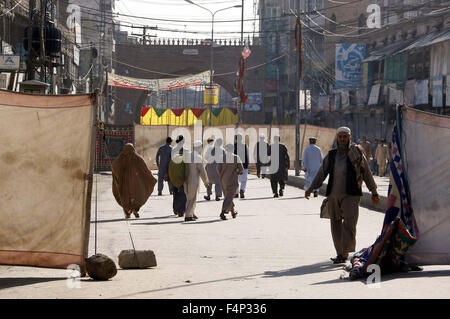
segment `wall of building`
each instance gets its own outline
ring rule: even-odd
[[[210,47],[205,45],[167,44],[155,45],[123,44],[116,45],[117,61],[114,65],[117,74],[138,78],[151,79],[173,77],[164,74],[180,74],[180,75],[201,73],[210,69]],[[237,96],[235,90],[236,72],[242,49],[241,45],[224,45],[214,48],[214,70],[216,75],[213,80],[233,96]],[[129,124],[131,119],[135,119],[135,123],[139,123],[140,108],[144,105],[138,103],[146,103],[142,98],[142,92],[137,90],[123,89],[116,88],[114,99],[117,98],[116,124]],[[263,67],[246,71],[244,84],[246,93],[261,92],[263,85]],[[264,49],[260,45],[250,46],[252,52],[246,62],[247,68],[264,63]],[[243,123],[264,123],[262,117],[263,112],[243,112]],[[126,114],[125,109],[125,104],[130,102],[133,104],[133,114]],[[186,50],[197,50],[198,54],[182,54]],[[146,70],[157,71],[152,73]]]
[[[193,137],[191,141],[187,141],[186,145],[192,145],[195,139],[203,139],[204,146],[211,133],[208,127],[199,128],[199,136],[194,136],[194,127],[160,126],[149,126],[135,125],[135,150],[143,157],[147,164],[152,169],[157,169],[155,159],[158,148],[165,144],[166,136],[171,136],[175,140],[176,136],[181,133],[180,129],[186,129],[189,134]],[[222,126],[212,127],[220,131],[224,140],[224,145],[231,142],[226,137],[226,130],[232,128],[231,135],[236,128],[243,134],[251,132],[254,129],[256,133],[251,144],[249,139],[246,135],[246,142],[252,154],[254,150],[258,136],[261,132],[266,135],[266,141],[272,141],[277,128],[280,137],[281,143],[285,144],[288,150],[291,162],[291,169],[294,169],[295,151],[295,126],[291,125],[282,126],[260,125],[241,125],[237,126]],[[324,156],[330,149],[334,142],[336,131],[333,129],[308,125],[305,132],[305,126],[301,125],[300,129],[301,145],[303,139],[303,145],[302,152],[309,144],[308,137],[316,137],[317,141],[316,145],[320,147]],[[185,138],[189,135],[184,134]]]

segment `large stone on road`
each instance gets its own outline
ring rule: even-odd
[[[156,258],[154,252],[151,250],[138,250],[131,249],[127,250],[122,250],[119,255],[119,266],[123,269],[144,268],[153,267],[157,266]]]
[[[103,254],[96,254],[86,259],[86,265],[87,271],[89,276],[95,280],[107,280],[113,277],[117,274],[117,268],[113,260],[107,256]]]

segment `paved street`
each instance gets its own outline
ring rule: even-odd
[[[222,202],[208,202],[203,199],[205,188],[201,189],[197,204],[198,222],[187,222],[174,216],[171,209],[172,199],[166,187],[162,197],[153,195],[140,211],[141,219],[130,218],[129,223],[136,249],[153,249],[156,255],[158,266],[152,269],[138,270],[118,270],[117,276],[106,282],[96,282],[87,277],[81,279],[80,288],[69,289],[66,284],[67,270],[61,270],[25,267],[0,266],[0,298],[219,298],[450,298],[450,266],[428,266],[421,272],[383,276],[380,288],[368,288],[364,281],[351,281],[339,278],[344,274],[341,266],[333,265],[328,258],[335,255],[331,238],[329,221],[319,219],[319,207],[324,197],[305,199],[303,190],[288,186],[283,198],[273,199],[268,179],[259,180],[251,174],[245,199],[236,200],[237,218],[221,222],[219,215]],[[127,225],[121,209],[114,200],[111,189],[112,180],[111,175],[98,175],[98,243],[97,252],[110,256],[117,263],[120,250],[132,248]],[[357,235],[357,248],[363,248],[373,243],[381,229],[383,214],[361,207]],[[91,223],[90,255],[94,254],[94,223]],[[95,217],[95,187],[94,183],[92,214],[93,222]]]

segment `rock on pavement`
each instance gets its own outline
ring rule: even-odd
[[[132,249],[128,250],[122,250],[118,257],[119,261],[119,265],[122,269],[133,268],[144,268],[153,267],[157,266],[156,258],[154,252],[151,250],[137,250]]]
[[[88,274],[90,277],[96,280],[107,280],[113,277],[117,274],[117,268],[113,260],[107,256],[103,254],[96,254],[86,259],[86,266]]]

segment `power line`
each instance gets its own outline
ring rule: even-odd
[[[25,0],[20,0],[20,1],[16,3],[13,7],[6,11],[1,14],[0,15],[1,18],[3,15],[7,15],[8,14],[12,11],[18,6],[20,5],[22,1],[23,1]]]

